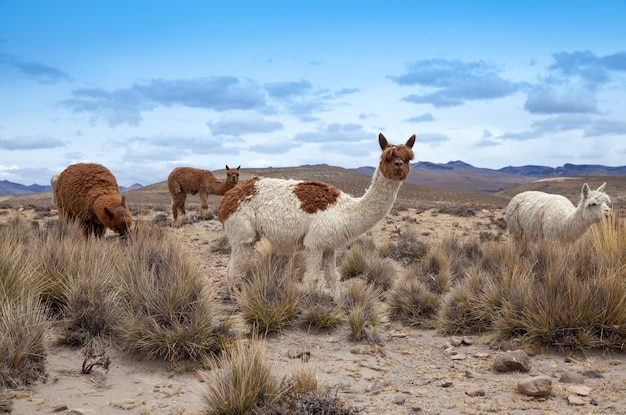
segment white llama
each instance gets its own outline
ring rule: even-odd
[[[401,184],[408,175],[414,154],[412,150],[415,140],[415,134],[403,145],[390,145],[383,135],[379,133],[379,142],[382,152],[379,165],[374,173],[369,187],[362,197],[353,197],[328,184],[316,181],[303,181],[253,177],[227,192],[219,204],[218,213],[232,249],[227,271],[231,289],[238,289],[248,269],[256,242],[263,238],[269,241],[276,252],[290,253],[303,249],[306,253],[306,270],[304,278],[305,285],[312,289],[321,288],[324,276],[329,289],[334,292],[339,278],[335,255],[336,250],[370,229],[388,214],[395,200]]]
[[[611,213],[610,205],[611,201],[608,195],[603,192],[606,182],[595,190],[591,190],[586,182],[582,187],[580,203],[575,207],[572,202],[564,196],[535,191],[528,191],[520,193],[513,197],[508,205],[506,212],[506,221],[509,233],[513,239],[518,240],[523,238],[534,239],[539,239],[543,238],[554,241],[574,241],[584,234],[589,227]]]

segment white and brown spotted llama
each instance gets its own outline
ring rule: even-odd
[[[208,208],[207,195],[223,195],[237,184],[239,180],[240,170],[240,165],[235,169],[231,169],[226,164],[226,178],[223,182],[217,179],[210,171],[191,167],[178,167],[173,169],[169,175],[167,181],[168,187],[172,201],[172,214],[175,222],[178,217],[178,211],[185,216],[185,202],[187,194],[195,195],[199,194],[201,205],[201,216],[204,217]]]
[[[339,278],[335,255],[335,251],[369,230],[388,214],[396,198],[400,186],[409,174],[410,162],[415,156],[412,150],[415,140],[415,134],[403,145],[389,145],[383,134],[379,134],[379,142],[382,152],[379,165],[374,173],[369,187],[362,197],[353,197],[328,184],[317,181],[302,181],[255,177],[249,179],[226,193],[219,204],[218,213],[232,249],[231,256],[227,269],[228,278],[232,289],[238,289],[249,267],[256,242],[264,238],[270,242],[275,252],[290,253],[301,250],[306,251],[306,270],[303,283],[310,289],[320,289],[324,277],[331,292],[335,292]]]

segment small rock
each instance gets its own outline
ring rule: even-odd
[[[287,354],[289,358],[295,359],[297,358],[301,358],[305,363],[309,361],[311,353],[307,350],[293,349],[289,349]]]
[[[586,401],[582,398],[576,395],[572,395],[574,394],[568,396],[568,403],[571,405],[577,405],[575,406],[585,405],[586,403]]]
[[[518,392],[524,395],[531,396],[549,396],[552,392],[552,377],[545,375],[540,375],[538,376],[531,377],[521,380],[518,384]]]
[[[393,403],[397,405],[403,405],[406,401],[406,396],[402,395],[399,395],[394,398]]]
[[[44,397],[42,401],[38,403],[37,407],[38,411],[49,413],[53,413],[60,412],[67,410],[68,408],[67,406],[59,396],[55,395],[49,396]]]
[[[422,412],[422,408],[418,406],[413,406],[412,408],[411,406],[411,411],[417,413],[418,413]]]
[[[485,390],[481,388],[473,388],[465,391],[465,394],[471,397],[485,396]]]
[[[500,355],[496,356],[493,367],[496,371],[505,372],[519,371],[526,372],[530,371],[531,367],[531,363],[530,358],[523,350],[517,350],[513,351],[508,351]]]
[[[444,354],[449,356],[457,353],[454,347],[452,345],[444,350]]]
[[[561,383],[576,384],[583,384],[585,380],[583,376],[581,374],[569,372],[566,372],[561,375],[559,380]]]
[[[467,345],[471,345],[474,344],[474,338],[471,336],[464,336],[462,339],[463,344]]]
[[[489,347],[494,350],[498,350],[507,351],[512,350],[515,348],[512,342],[507,340],[503,341],[494,341],[489,344]]]
[[[582,396],[588,396],[591,392],[592,388],[582,385],[571,385],[569,386],[568,386],[567,390],[571,393]]]
[[[201,383],[205,382],[207,377],[208,377],[207,373],[199,370],[196,370],[193,375],[193,380],[194,380]]]
[[[604,376],[598,372],[596,371],[591,370],[587,371],[585,371],[581,374],[589,378],[604,378]]]
[[[483,359],[487,359],[491,356],[490,355],[489,353],[482,352],[478,352],[473,355],[473,356],[477,358]]]
[[[468,357],[463,353],[459,353],[454,355],[451,357],[451,360],[464,360]]]
[[[453,385],[453,382],[448,380],[442,380],[441,383],[441,387],[447,388]]]
[[[458,346],[462,345],[463,341],[462,337],[455,336],[450,339],[450,344],[451,342],[452,346],[458,347]]]

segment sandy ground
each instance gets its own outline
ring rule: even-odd
[[[376,329],[382,340],[382,346],[350,342],[346,325],[327,333],[309,333],[299,328],[290,329],[265,341],[267,357],[278,372],[286,374],[299,367],[311,367],[319,378],[360,414],[611,414],[626,413],[626,359],[623,354],[594,353],[573,355],[546,350],[532,356],[532,370],[528,373],[498,373],[493,370],[494,357],[503,351],[489,348],[488,339],[472,338],[469,345],[450,346],[454,339],[442,336],[433,331],[412,329],[384,318]],[[107,351],[112,360],[107,372],[97,365],[88,375],[82,374],[83,352],[79,349],[50,345],[47,357],[48,381],[15,392],[13,414],[45,414],[43,404],[58,399],[66,408],[56,412],[63,414],[202,414],[202,377],[194,372],[177,373],[169,371],[165,363],[144,361],[127,355],[112,347]],[[477,237],[482,231],[497,235],[502,231],[494,223],[504,215],[502,210],[479,210],[474,217],[466,218],[438,213],[433,210],[419,211],[400,211],[381,221],[369,234],[379,244],[397,237],[398,230],[405,231],[410,228],[426,241],[454,234],[460,237]],[[179,227],[168,227],[179,239],[182,247],[206,272],[208,284],[223,284],[228,256],[210,253],[209,247],[222,236],[221,224],[214,220],[196,222]],[[553,394],[545,398],[530,398],[517,393],[517,384],[521,379],[540,374],[553,376]],[[591,370],[602,378],[585,378],[584,382],[591,390],[580,406],[567,403],[571,385],[558,381],[562,373],[580,374]],[[289,356],[289,350],[310,351],[308,363]],[[469,396],[467,392],[475,388],[484,389],[484,396]],[[18,213],[32,219],[34,212],[27,208]],[[152,217],[168,213],[163,211],[148,213]],[[56,220],[56,215],[41,220]],[[506,243],[506,235],[500,239]]]

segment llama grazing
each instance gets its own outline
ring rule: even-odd
[[[582,187],[580,203],[575,207],[572,202],[564,196],[535,191],[527,191],[518,194],[511,199],[506,211],[506,221],[509,233],[513,239],[518,240],[523,238],[534,239],[539,239],[543,238],[554,241],[574,241],[584,234],[589,227],[611,213],[610,205],[611,201],[608,195],[603,192],[606,182],[595,190],[591,190],[586,182]]]
[[[339,276],[336,266],[335,251],[371,228],[388,214],[395,200],[401,184],[409,174],[410,162],[414,156],[412,149],[415,139],[415,134],[403,145],[390,145],[381,133],[378,140],[382,151],[379,165],[374,173],[369,187],[363,196],[356,198],[346,194],[331,185],[316,181],[303,181],[253,177],[226,193],[219,204],[218,213],[232,249],[231,256],[227,269],[231,290],[237,290],[249,267],[249,262],[253,255],[255,243],[263,238],[269,241],[276,252],[289,253],[304,249],[306,253],[306,270],[304,278],[305,285],[312,289],[320,288],[324,277],[329,289],[334,293]]]
[[[121,196],[117,182],[112,173],[105,167],[99,164],[92,164],[81,163],[68,166],[63,172],[54,175],[51,181],[53,196],[60,217],[71,220],[75,220],[80,223],[86,235],[93,233],[100,238],[108,228],[124,236],[132,225],[133,218],[125,202],[125,197]]]
[[[168,177],[167,182],[172,201],[172,212],[175,222],[178,217],[178,211],[185,216],[185,202],[187,194],[195,195],[199,194],[201,205],[201,216],[205,216],[208,205],[207,198],[209,194],[218,195],[223,195],[237,184],[239,180],[240,170],[240,165],[235,169],[230,169],[226,164],[226,179],[222,182],[215,178],[211,171],[189,167],[178,167],[172,170]]]

